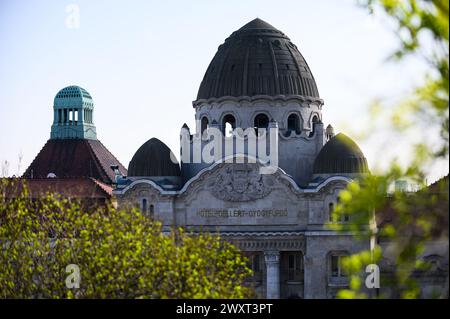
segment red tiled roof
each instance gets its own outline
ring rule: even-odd
[[[91,199],[109,199],[112,195],[112,187],[92,178],[86,177],[77,177],[75,178],[56,178],[16,179],[17,184],[12,184],[7,189],[6,197],[16,197],[21,191],[25,182],[27,185],[31,198],[39,198],[44,196],[48,193],[57,194],[64,198]]]
[[[123,175],[127,175],[127,170],[99,140],[75,139],[50,139],[47,142],[23,175],[26,179],[35,178],[46,178],[49,173],[54,173],[58,178],[69,177],[91,177],[109,185],[114,182],[114,173],[110,166],[115,165],[119,166],[119,170]]]

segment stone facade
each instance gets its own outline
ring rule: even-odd
[[[369,248],[368,243],[358,242],[350,235],[339,234],[329,230],[326,226],[329,222],[329,204],[337,201],[338,192],[351,180],[344,176],[334,176],[311,188],[300,188],[291,177],[280,169],[273,175],[258,175],[259,164],[241,164],[220,162],[202,170],[178,191],[165,190],[149,178],[141,178],[122,188],[116,188],[115,193],[121,206],[131,205],[143,208],[142,201],[147,200],[146,213],[160,220],[168,227],[173,225],[182,226],[195,231],[218,231],[225,238],[236,244],[243,251],[251,256],[258,255],[257,261],[251,266],[256,270],[255,287],[260,297],[275,298],[323,298],[332,297],[337,289],[348,283],[340,278],[332,278],[330,271],[331,254],[348,254]]]

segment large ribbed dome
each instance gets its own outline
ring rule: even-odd
[[[180,176],[180,167],[175,157],[167,145],[156,138],[152,138],[145,143],[137,150],[129,164],[128,171],[128,176]]]
[[[354,174],[369,173],[367,161],[364,155],[356,143],[349,137],[341,133],[340,133],[328,141],[321,150],[315,160],[313,170],[314,174],[326,174],[347,173]]]
[[[233,33],[219,48],[208,68],[198,91],[197,100],[230,96],[234,97],[264,95],[272,96],[283,95],[297,95],[308,97],[319,98],[318,90],[313,76],[305,60],[297,48],[286,35],[261,19],[257,18]]]

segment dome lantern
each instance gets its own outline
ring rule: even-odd
[[[59,91],[55,97],[54,102],[54,120],[51,129],[51,139],[97,139],[96,132],[96,128],[93,122],[93,110],[94,106],[92,96],[85,90],[78,86],[69,86]]]

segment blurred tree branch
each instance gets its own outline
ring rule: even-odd
[[[390,253],[395,263],[392,277],[384,279],[381,284],[392,288],[391,295],[380,295],[379,297],[415,298],[422,297],[448,297],[448,286],[444,295],[432,296],[424,296],[416,279],[419,274],[430,268],[430,264],[422,259],[428,241],[443,240],[448,243],[448,177],[432,187],[425,185],[425,168],[438,159],[448,159],[449,147],[449,2],[441,0],[365,0],[358,2],[371,13],[383,12],[395,25],[395,32],[399,39],[399,48],[391,56],[393,61],[403,60],[407,55],[416,55],[428,63],[429,69],[423,77],[423,84],[412,89],[412,93],[404,98],[398,105],[391,118],[392,126],[401,132],[409,127],[423,124],[440,127],[439,148],[433,149],[426,141],[415,143],[410,163],[403,168],[394,161],[388,170],[382,174],[366,176],[350,184],[340,195],[341,201],[333,213],[336,219],[341,215],[346,214],[351,216],[352,223],[331,225],[336,231],[358,230],[362,239],[367,240],[375,236],[380,240],[390,243]],[[363,285],[366,265],[381,262],[387,253],[378,245],[371,251],[365,251],[351,256],[343,262],[349,276],[349,289],[341,290],[339,294],[340,298],[363,298],[373,296]],[[412,193],[389,190],[397,180],[406,180],[420,185],[420,191]],[[361,225],[369,225],[375,218],[380,229],[370,227],[361,233]],[[408,117],[413,120],[407,123],[403,120]]]

